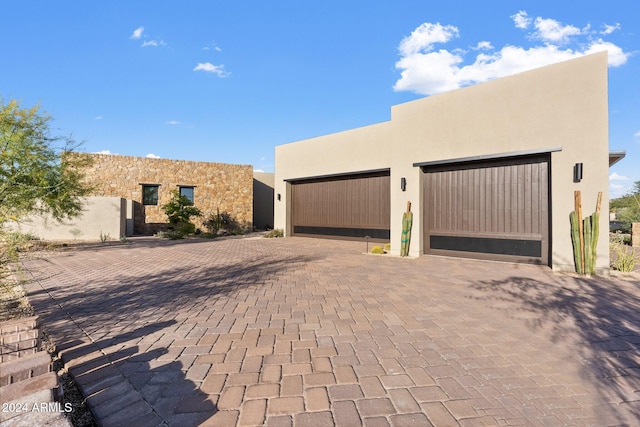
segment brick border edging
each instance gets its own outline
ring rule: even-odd
[[[133,406],[138,409],[145,404],[148,410],[144,411],[143,417],[154,411],[152,407],[135,388],[128,379],[104,352],[93,341],[77,346],[58,351],[58,355],[84,398],[87,406],[96,420],[100,419],[100,425],[104,427],[118,426],[122,423],[111,423],[108,417],[121,411],[126,411],[128,407]]]
[[[56,373],[52,371],[52,359],[49,353],[40,349],[41,334],[39,316],[28,317],[0,322],[0,389],[3,399],[3,403],[26,400],[35,395],[44,396],[46,392],[50,403],[59,399],[58,386],[58,379]],[[2,419],[9,419],[22,414],[18,413],[5,413]]]

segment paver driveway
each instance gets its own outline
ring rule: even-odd
[[[156,239],[133,239],[129,245],[100,247],[56,253],[23,262],[34,280],[27,285],[31,300],[102,425],[194,425],[342,426],[558,425],[637,425],[640,414],[640,285],[639,281],[591,280],[555,274],[541,267],[434,257],[411,259],[364,255],[365,243],[296,238],[280,239],[247,238],[220,240],[163,241]]]

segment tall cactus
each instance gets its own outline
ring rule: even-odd
[[[594,275],[595,271],[597,258],[596,253],[599,234],[599,225],[602,196],[602,192],[599,192],[597,197],[596,210],[591,216],[582,219],[581,198],[581,193],[579,190],[574,192],[575,211],[570,213],[571,235],[573,245],[575,269],[577,273]]]
[[[597,244],[599,236],[599,212],[594,212],[591,217],[591,255],[592,259],[591,263],[592,269],[588,272],[592,275],[595,275],[596,257],[596,252]]]
[[[570,215],[571,230],[571,234],[573,246],[575,267],[578,274],[583,274],[582,268],[581,257],[581,252],[579,232],[578,217],[576,211],[572,211]]]
[[[592,238],[592,228],[591,223],[592,217],[590,216],[583,219],[584,224],[583,228],[584,232],[584,255],[585,263],[584,274],[593,274],[594,268],[593,263],[594,259],[592,255],[593,251]]]

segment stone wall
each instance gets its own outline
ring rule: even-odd
[[[194,203],[203,213],[203,217],[194,219],[196,226],[204,230],[203,221],[217,212],[229,214],[236,222],[252,228],[253,218],[253,168],[249,165],[242,165],[162,159],[100,154],[86,154],[94,159],[93,165],[86,169],[87,179],[96,186],[93,195],[98,196],[122,197],[134,202],[134,234],[149,234],[166,228],[168,219],[160,207],[170,201],[172,191],[182,186],[194,186]],[[142,205],[142,184],[159,184],[158,205]]]
[[[640,247],[640,223],[633,223],[632,226],[631,234],[632,240],[632,246],[635,247]]]

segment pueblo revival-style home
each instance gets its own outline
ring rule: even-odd
[[[608,212],[608,166],[623,157],[623,152],[609,153],[608,141],[607,52],[602,52],[465,88],[393,106],[390,121],[306,140],[277,146],[275,153],[275,227],[284,229],[287,236],[308,236],[330,238],[368,238],[391,242],[391,254],[400,254],[403,215],[410,201],[413,218],[409,255],[438,254],[544,264],[558,270],[573,270],[573,253],[569,215],[574,209],[574,191],[580,190],[585,217],[596,209],[598,191],[603,193],[601,211]],[[601,272],[609,269],[609,253],[606,233],[601,233],[597,248],[596,271]],[[608,230],[608,215],[600,215],[600,230]]]

